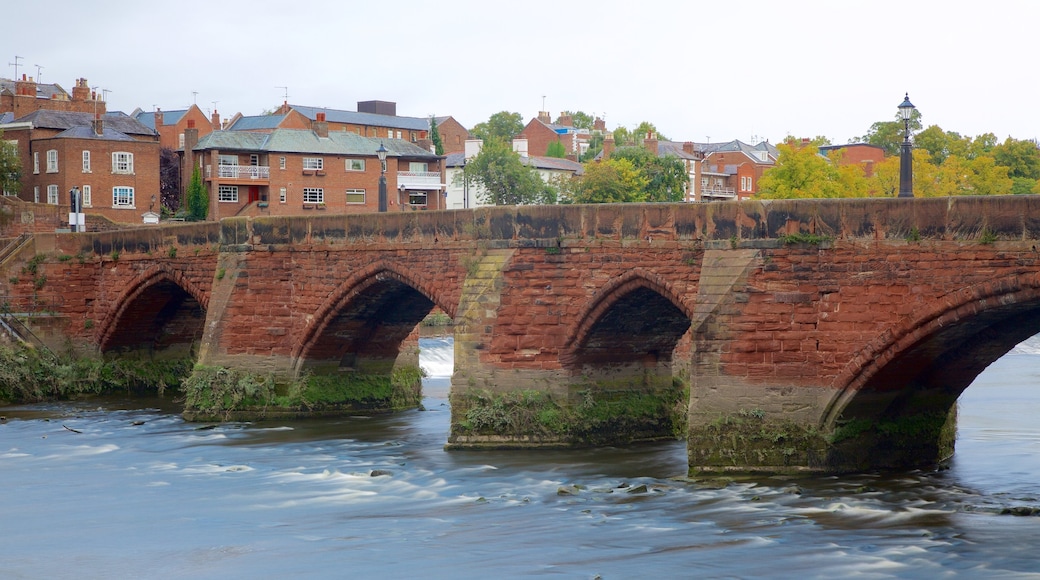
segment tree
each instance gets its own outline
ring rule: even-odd
[[[603,145],[605,139],[603,134],[598,132],[590,134],[589,141],[589,145],[585,153],[581,155],[579,161],[586,162],[594,160],[598,154],[602,151]]]
[[[881,121],[873,123],[865,136],[853,139],[883,148],[886,155],[898,155],[903,141],[904,129],[904,123],[896,112],[896,121]],[[911,132],[918,132],[921,128],[921,112],[915,108],[911,114],[909,125]]]
[[[631,146],[640,146],[646,138],[648,134],[652,134],[660,141],[668,141],[667,137],[660,134],[654,124],[647,121],[642,121],[636,128],[631,131],[622,126],[617,127],[613,132],[614,139],[618,147]]]
[[[430,138],[434,146],[435,152],[438,155],[444,155],[444,149],[443,142],[438,129],[436,121],[434,116],[430,116]]]
[[[582,111],[577,111],[573,112],[569,111],[565,111],[561,113],[560,117],[566,116],[570,116],[574,128],[593,130],[594,125],[594,118],[590,115]],[[559,119],[558,117],[557,124],[559,124]]]
[[[557,141],[550,142],[547,148],[546,157],[561,158],[566,158],[566,151],[564,146],[561,141],[557,140]]]
[[[164,146],[160,151],[160,207],[175,212],[182,206],[180,168],[180,158],[174,150]]]
[[[0,132],[0,192],[17,193],[20,188],[21,166],[16,146],[2,139],[2,132]]]
[[[605,161],[586,164],[583,174],[563,184],[561,194],[563,203],[617,203],[646,201],[646,188],[648,180],[633,164],[630,160],[613,157]]]
[[[684,201],[689,180],[689,176],[685,166],[681,160],[672,154],[662,157],[654,154],[642,147],[623,147],[618,149],[612,154],[612,158],[629,160],[638,171],[646,178],[645,195],[643,201],[654,202],[677,202]]]
[[[828,198],[847,197],[849,192],[842,186],[841,180],[843,175],[837,168],[836,164],[818,154],[818,149],[813,145],[800,146],[792,142],[778,144],[779,155],[775,166],[766,171],[760,180],[758,197],[769,199],[812,198]]]
[[[1008,168],[1010,177],[1017,177],[1033,179],[1040,179],[1040,149],[1035,141],[1027,140],[1018,140],[1008,137],[1004,143],[992,147],[992,154],[997,164]]]
[[[477,196],[482,203],[497,205],[520,205],[551,202],[555,198],[554,191],[538,176],[537,172],[522,163],[519,156],[506,141],[492,138],[485,140],[480,153],[466,164],[464,170],[466,178],[484,189]]]
[[[209,207],[209,196],[202,182],[200,169],[195,166],[187,192],[187,202],[189,217],[193,220],[201,221],[206,219]]]
[[[502,111],[492,115],[487,121],[478,124],[473,128],[471,132],[473,136],[486,142],[493,140],[510,141],[524,129],[520,113],[511,113],[506,111]]]

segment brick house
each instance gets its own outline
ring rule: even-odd
[[[430,122],[429,118],[405,117],[396,115],[396,103],[387,101],[359,101],[355,111],[298,105],[283,104],[275,115],[288,115],[292,112],[299,113],[308,125],[304,127],[293,127],[286,123],[281,124],[278,128],[306,128],[318,119],[319,113],[324,116],[330,132],[351,132],[364,137],[401,140],[416,144],[428,149]]]
[[[122,112],[94,115],[86,113],[41,109],[0,126],[6,140],[15,142],[22,167],[22,188],[18,195],[22,200],[68,207],[70,190],[75,187],[82,191],[85,213],[102,215],[117,223],[141,223],[143,211],[158,210],[160,146],[157,133]]]
[[[764,141],[754,146],[749,145],[738,140],[728,142],[696,145],[705,153],[704,166],[701,177],[701,198],[697,201],[738,200],[748,199],[757,193],[759,180],[766,170],[774,166],[779,152],[774,146]]]
[[[860,165],[863,169],[866,177],[873,177],[874,167],[885,159],[884,148],[866,143],[849,143],[851,144],[820,146],[818,152],[841,165]]]
[[[56,84],[37,83],[30,77],[23,74],[21,80],[0,79],[0,113],[10,112],[12,117],[16,119],[42,109],[59,111],[98,114],[103,115],[107,112],[105,102],[97,99],[97,93],[89,87],[86,78],[77,79],[71,95],[60,86]]]
[[[534,156],[547,156],[549,144],[557,141],[562,143],[568,159],[577,160],[588,150],[591,134],[589,130],[574,127],[571,118],[567,116],[561,116],[556,123],[552,123],[548,112],[541,111],[537,117],[532,119],[517,136],[527,140],[530,153]]]
[[[445,155],[456,153],[463,153],[465,150],[465,141],[472,139],[470,132],[460,123],[451,116],[445,117],[435,117],[435,121],[443,146]]]
[[[210,219],[241,215],[291,215],[313,210],[341,213],[378,212],[378,187],[382,167],[376,153],[381,144],[388,150],[386,173],[389,211],[444,209],[443,158],[403,139],[367,138],[350,131],[331,131],[323,113],[319,113],[310,129],[230,130],[214,131],[196,140],[191,127],[186,137],[185,164],[199,167],[210,196]]]
[[[198,106],[194,104],[186,109],[167,111],[157,109],[153,112],[144,112],[139,109],[135,111],[130,115],[147,127],[158,132],[161,147],[176,150],[184,148],[185,132],[190,121],[198,131],[200,138],[212,131],[221,129],[221,123],[219,114],[215,109],[209,118]]]

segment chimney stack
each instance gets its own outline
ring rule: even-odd
[[[644,147],[654,155],[658,155],[658,140],[653,132],[647,132],[646,137],[643,142]]]
[[[328,124],[326,121],[326,115],[323,111],[316,114],[316,119],[312,124],[312,128],[319,138],[328,138],[329,134],[328,129]]]
[[[164,120],[163,112],[157,107],[154,116],[154,120],[155,130],[158,131],[163,124]]]
[[[211,117],[211,126],[214,131],[221,130],[221,123],[220,116],[217,110],[214,107]]]
[[[99,112],[95,117],[92,123],[93,129],[95,134],[99,136],[103,135],[103,121]]]
[[[611,155],[615,149],[615,141],[612,133],[607,132],[604,138],[602,149],[602,159],[604,160],[609,159]]]

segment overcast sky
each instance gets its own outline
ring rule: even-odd
[[[71,90],[77,77],[106,90],[110,110],[177,110],[196,102],[205,112],[259,114],[280,105],[287,91],[289,103],[352,110],[363,100],[394,101],[401,116],[451,115],[469,128],[499,111],[519,112],[525,123],[544,107],[555,118],[561,110],[579,110],[605,118],[608,128],[634,127],[646,119],[673,141],[781,140],[786,136],[825,136],[838,144],[865,133],[873,122],[892,120],[905,92],[922,113],[924,124],[972,136],[987,132],[1023,139],[1040,137],[1039,1],[1023,0],[961,1],[855,0],[702,2],[694,0],[528,0],[509,3],[489,0],[305,1],[203,1],[52,0],[45,11],[31,2],[15,2],[1,10],[4,24],[0,37],[2,77],[23,73]]]

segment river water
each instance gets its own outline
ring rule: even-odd
[[[1040,428],[1035,411],[1040,400],[1040,339],[1032,338],[992,365],[961,397],[957,454],[948,470],[785,480],[773,479],[709,486],[672,479],[686,472],[684,442],[574,451],[444,451],[449,421],[447,397],[452,351],[450,339],[421,339],[421,363],[432,375],[424,384],[425,409],[390,416],[207,426],[184,423],[171,400],[114,399],[2,408],[0,427],[0,578],[356,578],[694,578],[855,578],[1040,577],[1040,517],[1000,514],[1040,506]]]

